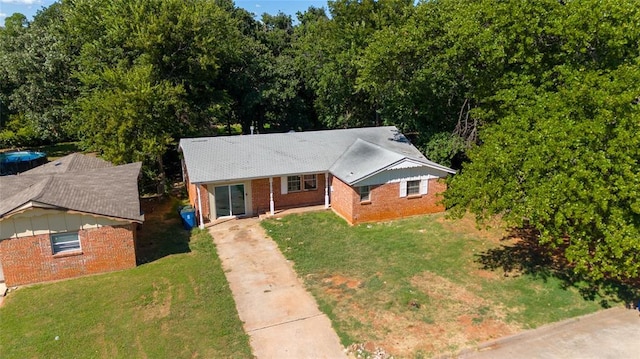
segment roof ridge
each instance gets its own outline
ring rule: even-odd
[[[47,177],[45,178],[44,178],[40,181],[29,187],[34,187],[34,186],[42,184],[42,187],[41,187],[39,192],[33,196],[32,197],[31,201],[36,200],[40,198],[44,195],[46,187],[47,189],[51,183],[53,179],[53,175],[43,175]]]
[[[49,187],[51,180],[50,178],[44,178],[39,181],[36,181],[30,185],[23,189],[17,192],[13,195],[8,198],[4,198],[2,202],[0,202],[0,218],[4,217],[5,214],[14,210],[24,205],[29,202],[34,201],[42,197],[46,193],[45,189]],[[32,190],[37,191],[32,194],[28,192]],[[8,205],[10,207],[4,207]]]
[[[247,137],[260,137],[276,135],[301,135],[322,133],[326,132],[345,131],[356,131],[376,129],[394,129],[401,134],[401,133],[397,127],[393,125],[386,126],[378,126],[356,127],[332,129],[322,129],[318,130],[278,132],[263,133],[251,135],[247,134],[231,135],[220,135],[200,137],[186,137],[180,138],[180,142],[185,142],[189,141],[198,142],[203,142],[210,139],[224,138]]]
[[[369,141],[361,139],[359,136],[349,147],[347,147],[345,151],[333,162],[329,168],[329,169],[333,168],[334,165],[342,160],[349,152],[351,150],[360,142],[370,146],[372,146],[378,149],[384,150],[384,151],[403,156],[403,158],[407,158],[408,157],[404,154],[399,153],[395,151],[390,150],[379,145],[373,143]]]
[[[349,161],[349,158],[352,154],[352,152],[357,150],[359,145],[369,147],[365,150],[368,152],[387,153],[393,157],[388,160],[390,161],[383,166],[388,167],[401,161],[409,159],[406,155],[386,148],[362,139],[358,137],[339,157],[329,168],[329,170],[333,175],[350,184],[361,180],[367,176],[366,174],[350,180],[338,173],[337,168],[343,163],[341,162]]]
[[[408,160],[420,162],[420,163],[431,166],[449,173],[455,173],[455,171],[451,172],[453,170],[448,167],[444,166],[432,161],[425,157],[424,159],[411,156],[404,153],[400,153],[386,148],[374,143],[358,138],[354,143],[359,140],[366,143],[386,151],[397,154],[403,157],[391,164],[391,166],[404,160]]]
[[[73,152],[75,153],[70,154],[69,163],[66,167],[64,173],[66,173],[70,172],[70,169],[74,167],[72,166],[77,162],[79,158],[79,153],[77,152]],[[72,170],[71,172],[73,172]]]

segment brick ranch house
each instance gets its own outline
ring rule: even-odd
[[[190,201],[196,210],[200,226],[206,221],[232,216],[250,216],[265,213],[273,214],[280,209],[324,204],[351,224],[400,218],[409,216],[444,211],[437,195],[446,189],[443,178],[456,171],[428,160],[395,126],[270,134],[181,139],[179,146],[183,159],[183,176],[186,183]]]
[[[7,287],[62,279],[136,267],[135,243],[137,225],[143,222],[144,218],[140,211],[138,180],[141,164],[137,163],[115,166],[101,159],[80,154],[72,154],[18,175],[0,177],[0,281],[4,281]]]

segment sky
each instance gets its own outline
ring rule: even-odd
[[[235,0],[236,6],[244,8],[260,17],[262,13],[276,14],[280,11],[286,14],[291,15],[294,20],[296,19],[295,13],[299,11],[303,13],[309,6],[320,7],[327,7],[327,0]],[[31,20],[38,10],[48,6],[55,2],[54,0],[0,0],[0,23],[4,24],[4,19],[16,12],[21,13]]]

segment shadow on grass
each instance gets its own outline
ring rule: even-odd
[[[482,265],[485,270],[503,270],[505,276],[530,275],[545,281],[552,277],[561,280],[564,288],[572,287],[577,288],[581,295],[588,300],[595,300],[600,297],[600,305],[605,308],[610,306],[609,300],[620,300],[627,303],[637,300],[639,293],[636,285],[609,279],[594,281],[582,275],[575,273],[563,254],[562,248],[553,249],[540,245],[538,241],[538,232],[529,228],[514,229],[501,240],[506,241],[517,240],[509,244],[504,244],[500,247],[491,249],[476,255],[476,261]]]
[[[177,208],[181,203],[180,199],[173,197],[168,197],[161,196],[141,199],[141,206],[145,216],[145,222],[139,227],[136,245],[136,256],[138,265],[154,261],[173,254],[186,253],[191,252],[189,244],[191,232],[183,228],[182,223],[177,211]]]

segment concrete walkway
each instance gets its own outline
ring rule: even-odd
[[[208,228],[212,235],[236,304],[240,319],[244,322],[244,329],[249,336],[253,354],[258,358],[348,358],[329,320],[318,308],[314,299],[304,288],[302,283],[279,250],[275,242],[266,236],[257,219],[251,218],[220,223]]]
[[[596,358],[602,359],[635,358],[640,357],[640,318],[637,311],[618,307],[552,324],[480,345],[476,350],[466,350],[459,354],[459,358],[474,359],[549,358],[579,358],[583,359]]]

